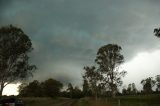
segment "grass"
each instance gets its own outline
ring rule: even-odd
[[[121,106],[153,106],[155,105],[158,106],[156,105],[160,106],[160,95],[156,94],[158,95],[155,94],[153,95],[144,95],[130,96],[124,96],[115,98],[115,100],[118,100],[118,98],[121,102]]]
[[[91,106],[89,103],[89,102],[88,98],[81,98],[83,99],[79,99],[77,103],[76,102],[75,106]]]
[[[119,106],[119,104],[120,102],[120,106],[160,106],[160,95],[155,95],[155,94],[153,95],[145,95],[129,96],[121,96],[113,98],[101,98],[97,99],[97,102],[95,99],[91,98],[86,99],[82,99],[77,103],[79,104],[74,106]]]
[[[136,96],[121,96],[114,98],[108,98],[107,103],[108,103],[112,106],[118,106],[118,102],[120,101],[120,106],[160,106],[160,95],[138,95]]]
[[[93,98],[82,98],[78,100],[77,101],[75,105],[73,106],[118,106],[118,100],[120,100],[120,106],[160,106],[160,95],[156,94],[152,95],[144,95],[128,96],[120,96],[113,98],[98,98],[97,101]],[[34,98],[28,97],[30,98],[23,98],[21,99],[25,102],[26,106],[54,106],[56,104],[66,101],[70,100],[69,99],[61,98],[38,98],[32,97]]]
[[[59,103],[65,100],[64,98],[52,98],[42,97],[44,98],[40,97],[25,97],[27,98],[22,98],[22,99],[26,105],[27,106],[54,106],[54,104]]]

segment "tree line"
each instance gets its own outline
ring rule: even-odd
[[[37,80],[35,80],[27,84],[28,83],[22,83],[19,87],[19,96],[26,97],[58,97],[58,96],[70,98],[80,98],[84,96],[82,90],[77,86],[73,87],[71,83],[69,83],[66,89],[63,89],[63,84],[61,82],[51,78],[49,79],[48,79],[44,81],[40,82]]]
[[[132,95],[147,94],[156,94],[160,93],[160,75],[156,75],[158,76],[155,76],[155,78],[151,77],[149,77],[145,79],[144,79],[139,83],[141,83],[143,87],[142,90],[138,91],[140,90],[137,90],[135,83],[128,84],[128,86],[126,89],[125,86],[122,90],[122,94],[125,95]],[[155,90],[152,89],[155,87]]]
[[[45,81],[41,82],[40,82],[36,80],[27,84],[22,84],[19,89],[20,95],[25,96],[48,96],[52,97],[59,96],[63,95],[62,96],[74,98],[74,97],[93,96],[97,98],[99,96],[104,96],[108,95],[114,97],[115,97],[115,95],[119,93],[119,87],[123,85],[122,78],[128,73],[124,70],[120,71],[121,66],[124,62],[124,57],[121,53],[122,47],[116,44],[108,44],[103,46],[98,49],[97,54],[95,58],[94,65],[89,66],[85,66],[84,69],[85,71],[82,77],[83,77],[83,90],[82,90],[77,87],[73,87],[72,84],[68,84],[68,89],[62,91],[63,84],[61,82],[54,79],[49,79]],[[31,76],[33,76],[33,72],[37,69],[36,65],[30,64],[29,61],[29,56],[28,54],[33,50],[32,43],[29,37],[24,33],[22,29],[11,25],[7,26],[5,26],[0,28],[0,96],[2,96],[2,94],[4,87],[11,83],[18,82],[25,80]],[[159,92],[160,90],[160,79],[158,74],[155,79],[155,80],[151,77],[142,80],[141,83],[143,85],[143,89],[141,93],[151,93],[153,92],[152,88],[156,85],[156,91]],[[136,88],[134,83],[130,84],[129,84],[127,89],[123,88],[123,94],[130,94],[136,92]],[[154,31],[155,36],[160,37],[160,28],[155,28]]]
[[[19,96],[26,97],[61,97],[74,98],[91,97],[95,97],[95,91],[91,90],[93,89],[92,86],[91,87],[86,79],[83,80],[82,89],[81,89],[77,86],[74,87],[71,83],[67,83],[69,84],[67,86],[63,86],[63,85],[61,82],[51,78],[44,81],[40,82],[37,80],[35,80],[27,84],[28,83],[22,83],[19,87]],[[154,80],[153,77],[149,77],[145,79],[142,80],[141,83],[143,87],[143,89],[139,91],[140,90],[137,90],[135,83],[130,83],[126,89],[125,86],[122,90],[122,93],[118,88],[115,94],[116,95],[120,96],[127,95],[135,95],[152,94],[160,94],[160,75],[157,75]],[[99,89],[97,86],[97,97],[108,97],[112,96],[112,92],[108,90],[108,92],[106,89],[102,90],[101,86]],[[155,90],[153,90],[153,88],[155,85]]]
[[[42,82],[37,81],[39,80],[33,80],[35,81],[28,83],[30,84],[22,83],[19,87],[19,94],[20,96],[29,97],[52,97],[59,96],[60,91],[63,86],[64,85],[60,82],[56,80],[52,79],[49,79]]]

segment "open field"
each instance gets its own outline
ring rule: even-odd
[[[97,101],[95,99],[91,98],[72,99],[60,98],[23,98],[24,103],[25,101],[26,106],[160,106],[160,95],[138,95],[136,96],[121,96],[113,98],[98,98]]]
[[[87,102],[85,100],[83,101],[89,104],[87,105],[90,106],[88,105],[92,106],[160,106],[160,95],[138,95],[136,96],[121,96],[113,98],[98,98],[97,101],[94,99],[88,99]]]
[[[74,100],[63,98],[43,98],[45,97],[42,98],[38,97],[34,98],[36,97],[30,97],[32,98],[28,97],[26,98],[22,98],[22,99],[26,105],[27,106],[64,106],[62,105],[68,106],[65,104],[68,104]]]
[[[113,98],[98,98],[97,101],[95,99],[91,98],[84,98],[79,100],[75,106],[160,106],[160,95],[139,95],[135,96],[121,96]]]
[[[111,99],[107,100],[113,105],[111,106],[117,106],[119,101],[121,105],[122,106],[160,106],[160,95],[139,95],[137,96],[126,96],[116,97],[115,99]]]

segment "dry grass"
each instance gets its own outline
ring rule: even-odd
[[[25,98],[22,98],[22,99],[26,105],[27,106],[54,106],[54,104],[64,101],[66,99],[60,98],[49,98],[45,97],[47,98],[43,97],[44,98],[40,97],[42,98],[38,97],[29,97]]]
[[[104,99],[100,99],[94,100],[96,99],[90,99],[89,103],[90,103],[91,106],[111,106],[111,104],[107,102],[108,101]]]

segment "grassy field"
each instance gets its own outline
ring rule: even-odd
[[[95,99],[91,98],[84,98],[79,100],[75,106],[160,106],[160,95],[139,95],[135,96],[121,96],[113,98],[98,98],[97,101]]]
[[[109,99],[108,101],[112,103],[111,104],[114,106],[117,106],[118,102],[120,102],[121,106],[160,106],[160,95],[139,95],[137,96],[125,96],[117,97],[113,99]]]
[[[75,105],[76,106],[90,106],[89,99],[90,98],[81,98],[83,99],[79,99]]]
[[[82,98],[78,100],[76,100],[77,102],[73,105],[76,106],[160,106],[160,95],[139,95],[135,96],[121,96],[113,98],[98,98],[97,101],[93,98]],[[71,100],[72,99],[60,98],[22,98],[26,105],[27,106],[56,106],[56,104]]]
[[[55,106],[53,105],[63,102],[68,100],[64,98],[43,98],[45,97],[42,98],[38,97],[40,98],[36,97],[29,97],[25,98],[22,98],[22,99],[26,106]]]

